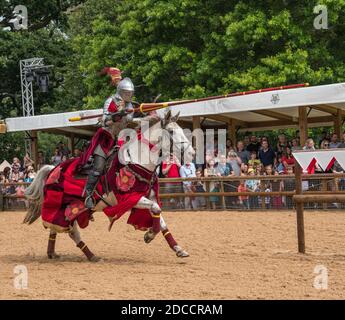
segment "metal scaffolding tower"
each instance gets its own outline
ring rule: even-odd
[[[33,89],[32,83],[34,79],[33,78],[33,71],[37,69],[44,67],[44,63],[43,58],[33,58],[20,61],[21,88],[22,94],[22,100],[23,116],[26,117],[34,116],[35,112],[34,112]],[[30,157],[32,156],[32,152],[31,147],[32,137],[29,131],[25,131],[25,151],[29,153]]]

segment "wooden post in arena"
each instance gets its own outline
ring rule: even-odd
[[[308,137],[308,131],[307,114],[306,107],[302,106],[304,107],[298,107],[298,115],[299,125],[300,141],[300,145],[303,146],[304,146],[306,141]]]
[[[4,211],[4,196],[2,192],[0,192],[0,211]]]
[[[304,223],[304,202],[296,202],[296,213],[297,225],[298,247],[298,252],[301,253],[305,253],[305,244]],[[295,169],[296,191],[296,195],[302,195],[302,169],[298,162],[296,160]]]

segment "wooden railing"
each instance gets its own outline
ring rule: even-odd
[[[295,189],[293,186],[295,179],[295,175],[272,175],[270,176],[241,176],[190,178],[159,178],[160,190],[160,197],[162,200],[164,209],[176,209],[167,205],[167,200],[176,199],[183,200],[197,197],[205,199],[205,207],[197,209],[211,209],[212,196],[218,198],[217,209],[229,209],[227,202],[228,198],[237,199],[240,197],[256,197],[260,206],[255,209],[267,209],[266,197],[285,197],[285,199],[291,199],[295,194]],[[337,174],[322,174],[302,175],[302,180],[308,182],[308,190],[303,193],[311,195],[315,195],[345,194],[345,173]],[[9,203],[25,197],[14,194],[10,194],[3,191],[11,187],[24,186],[28,186],[30,183],[7,183],[5,184],[0,184],[0,210],[10,209]],[[260,191],[237,192],[237,187],[238,183],[245,180],[256,180],[260,182]],[[292,183],[291,190],[272,190],[269,192],[265,191],[265,181]],[[202,182],[205,186],[205,192],[199,192],[187,193],[183,191],[182,186],[183,182],[193,182],[191,183]],[[213,193],[210,189],[211,183],[215,183],[219,185],[219,191]],[[323,204],[319,209],[327,209],[327,204]],[[168,186],[169,192],[165,192]],[[172,188],[176,189],[171,193]],[[233,209],[238,209],[235,205]],[[313,186],[311,189],[311,182]]]

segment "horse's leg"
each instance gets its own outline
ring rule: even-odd
[[[56,259],[60,257],[60,256],[55,253],[55,248],[56,238],[57,234],[56,231],[50,230],[49,238],[48,242],[47,255],[49,259]]]
[[[149,231],[145,232],[144,239],[147,244],[148,243],[152,241],[159,232],[160,230],[160,214],[162,210],[155,199],[151,200],[145,197],[142,197],[138,202],[135,208],[142,209],[148,209],[150,212],[153,220],[153,224]]]
[[[177,257],[181,257],[182,258],[187,257],[189,256],[188,252],[187,252],[180,247],[175,240],[170,231],[169,231],[165,222],[162,215],[161,214],[160,221],[160,228],[163,235],[168,244],[172,250],[176,253]]]
[[[89,249],[85,243],[81,240],[80,233],[79,231],[76,223],[74,223],[73,228],[73,229],[70,233],[69,231],[69,235],[76,244],[78,248],[82,249],[81,250],[85,255],[89,261],[96,262],[100,260],[100,258],[96,257]]]

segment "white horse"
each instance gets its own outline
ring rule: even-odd
[[[147,130],[140,132],[146,139],[138,139],[136,133],[125,147],[120,149],[119,157],[127,163],[136,164],[143,168],[150,173],[155,173],[162,157],[166,151],[170,153],[170,149],[163,148],[165,152],[160,152],[162,149],[162,128],[167,134],[168,138],[178,152],[179,150],[185,157],[190,159],[194,156],[195,152],[190,142],[182,129],[177,123],[178,115],[173,117],[169,110],[163,118],[151,117],[142,118],[142,121],[148,120],[149,125]],[[178,257],[187,257],[190,255],[179,246],[168,229],[167,225],[161,213],[161,209],[157,201],[156,195],[152,188],[149,196],[141,198],[134,207],[140,209],[148,209],[153,217],[159,217],[158,228],[150,228],[145,234],[144,239],[146,243],[150,243],[155,237],[160,230],[168,243]],[[23,223],[32,224],[41,214],[41,210],[44,197],[44,188],[45,182],[49,174],[54,167],[52,166],[45,166],[40,170],[32,183],[26,191],[25,195],[30,202],[30,206]],[[90,261],[98,261],[99,259],[89,249],[81,239],[77,224],[74,221],[69,230],[65,230]],[[47,255],[51,259],[60,257],[55,252],[55,244],[57,233],[62,232],[50,224],[43,221],[44,226],[50,229]],[[95,211],[101,211],[108,206],[114,206],[118,203],[115,195],[113,191],[103,195],[104,201],[98,201],[95,207]],[[113,222],[112,220],[109,229],[109,231]]]

